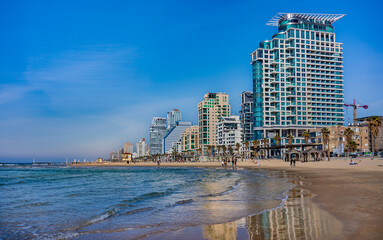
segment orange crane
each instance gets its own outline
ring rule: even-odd
[[[353,103],[345,103],[344,106],[349,107],[353,107],[353,123],[355,124],[357,120],[357,110],[360,106],[361,107],[365,109],[368,109],[368,105],[362,105],[356,104],[355,100],[354,98]]]

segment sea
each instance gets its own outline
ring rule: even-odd
[[[0,169],[0,239],[141,239],[190,227],[231,222],[244,217],[260,213],[264,211],[281,207],[286,198],[286,192],[292,188],[292,183],[265,170],[236,168],[146,167],[73,167],[62,164],[42,166],[35,166],[31,164],[4,164]]]

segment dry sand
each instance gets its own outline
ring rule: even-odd
[[[265,169],[276,170],[290,173],[297,181],[299,188],[304,189],[314,195],[312,200],[320,209],[325,211],[342,223],[341,229],[333,239],[383,239],[383,159],[379,159],[363,158],[353,159],[359,165],[349,165],[350,158],[344,159],[332,159],[329,161],[311,162],[305,163],[297,162],[295,168],[291,168],[288,162],[280,160],[259,160],[259,169]],[[161,163],[160,167],[222,167],[220,162],[196,162],[194,163]],[[101,164],[91,163],[86,164],[77,164],[77,166],[157,166],[157,163],[137,163],[133,164],[119,163],[105,163]],[[257,161],[246,160],[246,161],[238,161],[237,167],[243,167],[258,168]]]

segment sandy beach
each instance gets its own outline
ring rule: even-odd
[[[281,160],[260,160],[258,165],[257,161],[248,160],[244,161],[238,161],[237,167],[267,169],[271,171],[288,174],[292,181],[297,186],[288,193],[290,199],[284,204],[288,206],[289,204],[298,205],[293,202],[304,198],[300,195],[297,198],[297,192],[307,192],[306,197],[310,195],[309,201],[312,200],[312,204],[306,202],[305,206],[313,211],[318,207],[322,211],[327,213],[321,213],[322,217],[326,221],[331,223],[333,235],[326,235],[326,239],[383,239],[383,159],[359,158],[353,160],[359,164],[350,166],[350,158],[344,159],[332,159],[329,161],[311,162],[305,163],[297,162],[296,167],[291,168],[289,163]],[[160,167],[222,167],[220,162],[193,162],[191,163],[161,163]],[[178,238],[194,232],[195,236],[199,236],[197,232],[201,232],[201,238],[209,238],[203,234],[205,229],[212,226],[205,226],[198,230],[194,229],[186,229],[182,231],[167,233],[163,237]],[[75,166],[157,166],[157,163],[137,163],[133,164],[119,163],[105,163],[101,164],[93,163],[82,163]],[[255,236],[251,237],[249,234],[242,238],[262,239],[265,237],[259,236]],[[306,239],[311,237],[306,236],[294,235],[294,238]],[[239,226],[236,231],[236,236],[241,239],[240,230]],[[324,239],[322,235],[314,235],[314,239]],[[158,239],[154,235],[151,239]],[[273,237],[279,238],[277,234]],[[301,218],[305,218],[302,214]]]

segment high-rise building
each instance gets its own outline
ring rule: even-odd
[[[254,140],[253,127],[253,108],[252,110],[253,102],[253,93],[250,91],[243,91],[241,95],[241,103],[240,118],[242,130],[242,142],[248,141],[249,142],[253,140]]]
[[[251,62],[253,69],[253,111],[254,133],[255,139],[272,138],[278,133],[284,141],[287,134],[294,135],[294,143],[301,143],[303,139],[301,135],[305,130],[320,127],[343,124],[344,118],[343,68],[342,43],[336,42],[333,23],[344,16],[336,14],[311,14],[289,13],[279,13],[266,24],[278,27],[278,32],[273,35],[272,39],[261,42],[259,48],[251,54]]]
[[[193,152],[197,149],[199,148],[198,142],[199,144],[198,137],[198,131],[199,127],[197,126],[193,126],[184,130],[181,136],[181,151],[184,152]]]
[[[177,122],[182,120],[182,116],[181,112],[177,109],[173,109],[173,110],[167,113],[167,131],[169,131],[174,127],[175,127]]]
[[[155,116],[152,120],[152,124],[150,127],[150,140],[149,147],[150,155],[159,154],[163,153],[162,152],[163,144],[163,139],[166,134],[166,118],[156,117]]]
[[[189,128],[192,126],[192,122],[182,121],[177,121],[175,125],[169,130],[168,131],[164,138],[163,145],[163,152],[161,153],[168,153],[169,151],[172,147],[174,142],[180,142],[181,138],[181,135],[185,129]]]
[[[137,151],[137,157],[143,157],[148,155],[148,147],[146,141],[145,143],[145,138],[143,138],[143,139],[139,141],[136,145]]]
[[[198,104],[199,128],[199,146],[205,153],[208,146],[216,146],[216,125],[221,117],[226,117],[231,115],[231,108],[229,102],[229,98],[227,94],[223,93],[208,93],[204,95],[204,100]]]
[[[235,148],[237,143],[241,143],[242,141],[242,131],[241,122],[239,118],[239,116],[232,116],[228,117],[221,117],[219,123],[217,123],[217,131],[216,133],[217,137],[217,141],[216,145],[221,146],[227,146],[225,147],[231,146],[234,150]]]
[[[133,151],[133,145],[131,143],[127,142],[126,142],[124,146],[124,153],[131,153],[132,155]]]

